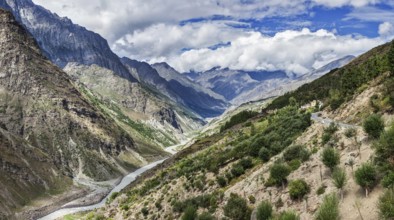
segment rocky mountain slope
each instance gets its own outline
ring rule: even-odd
[[[56,194],[66,191],[72,187],[72,178],[90,178],[94,180],[105,180],[118,177],[150,161],[161,158],[166,154],[159,148],[138,146],[127,132],[116,124],[114,120],[101,111],[87,95],[77,89],[69,76],[45,58],[35,40],[14,18],[11,13],[0,9],[0,130],[2,152],[0,158],[2,165],[0,169],[1,174],[0,183],[0,211],[3,217],[13,214],[23,206],[29,205],[32,201],[40,196]]]
[[[132,134],[134,138],[147,145],[154,144],[164,147],[176,144],[188,138],[186,135],[198,130],[205,122],[186,109],[178,106],[176,102],[170,100],[165,96],[154,92],[150,92],[139,83],[133,83],[116,75],[115,73],[107,69],[102,68],[96,65],[86,66],[73,63],[69,63],[64,69],[78,85],[90,92],[92,96],[96,99],[100,107],[110,115],[122,126]]]
[[[46,9],[33,3],[32,0],[2,0],[1,7],[11,10],[17,21],[24,25],[28,31],[32,34],[45,54],[50,60],[61,68],[65,67],[70,62],[75,62],[86,65],[95,64],[113,71],[117,74],[132,81],[136,80],[131,76],[127,70],[122,64],[118,56],[113,53],[106,40],[99,35],[73,23],[67,18],[62,18]]]
[[[394,127],[393,123],[394,95],[392,91],[393,80],[394,43],[389,43],[378,47],[361,56],[342,68],[336,69],[318,79],[274,100],[262,107],[262,112],[241,111],[235,114],[225,123],[217,133],[200,137],[193,145],[181,152],[182,157],[175,157],[162,168],[147,174],[120,195],[114,195],[113,200],[106,208],[88,214],[89,217],[95,217],[119,219],[263,219],[265,215],[277,219],[390,219],[394,217],[390,208],[394,207],[393,192],[390,188],[394,185],[393,174],[393,141]],[[197,153],[192,149],[200,149]]]

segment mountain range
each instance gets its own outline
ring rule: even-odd
[[[170,156],[164,151],[165,147],[176,145],[194,136],[199,135],[199,130],[207,123],[206,119],[219,116],[231,106],[238,106],[246,102],[259,100],[281,95],[322,76],[326,73],[350,62],[354,57],[348,56],[299,77],[280,71],[275,72],[234,70],[219,67],[203,72],[180,73],[166,63],[151,64],[125,57],[121,58],[116,55],[103,37],[51,12],[29,0],[0,0],[0,57],[0,146],[2,150],[0,161],[3,165],[0,169],[0,218],[14,218],[16,211],[29,215],[32,211],[28,207],[39,198],[48,197],[52,199],[58,195],[68,195],[67,199],[86,193],[87,189],[78,185],[86,180],[93,181],[105,181],[118,178],[146,164]]]

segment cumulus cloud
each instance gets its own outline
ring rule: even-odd
[[[379,25],[379,31],[378,31],[381,36],[385,38],[390,38],[394,36],[394,28],[393,24],[388,22],[385,22]]]
[[[356,38],[349,36],[338,36],[333,33],[326,30],[320,30],[313,32],[306,28],[300,31],[286,31],[278,33],[274,37],[265,36],[258,32],[249,32],[247,36],[241,36],[234,40],[229,47],[220,48],[216,50],[202,49],[197,49],[184,52],[178,57],[171,58],[167,61],[179,70],[188,72],[189,68],[199,71],[209,69],[216,66],[228,67],[234,69],[239,69],[254,70],[256,69],[273,71],[278,70],[284,70],[290,73],[303,74],[309,71],[313,68],[318,68],[327,63],[334,60],[350,54],[357,55],[379,44],[384,43],[381,39]]]
[[[176,55],[185,50],[189,50],[199,48],[205,48],[213,46],[219,43],[231,42],[241,36],[247,35],[248,34],[240,29],[233,28],[220,22],[206,22],[202,23],[190,23],[183,26],[164,24],[162,23],[154,25],[142,30],[138,30],[131,34],[128,34],[116,41],[113,48],[120,54],[125,56],[136,57],[140,59],[148,58],[172,56]]]

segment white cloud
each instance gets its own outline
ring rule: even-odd
[[[345,19],[346,20],[354,19],[362,21],[381,22],[393,22],[394,20],[394,12],[391,10],[385,10],[374,7],[366,6],[367,7],[362,7],[354,9],[353,11],[348,14],[347,15]]]
[[[143,59],[157,57],[161,57],[178,55],[184,49],[206,48],[221,43],[230,42],[241,36],[247,35],[248,34],[241,29],[232,28],[223,23],[209,22],[205,22],[201,23],[192,23],[181,26],[160,23],[149,27],[143,30],[138,30],[131,34],[128,34],[116,41],[113,48],[120,54],[126,56],[135,57],[139,59]]]
[[[360,7],[369,5],[373,5],[377,4],[381,2],[381,0],[313,0],[316,4],[321,5],[328,7],[338,7],[347,6]]]
[[[388,22],[385,22],[379,25],[379,29],[378,33],[382,36],[385,37],[389,37],[394,35],[394,28],[393,24]]]
[[[242,69],[253,70],[257,69],[268,70],[284,70],[288,72],[293,72],[297,74],[303,74],[314,68],[318,68],[327,63],[334,60],[350,54],[357,55],[379,44],[384,43],[381,39],[356,38],[349,36],[338,36],[331,32],[324,30],[320,30],[313,32],[306,28],[300,31],[286,31],[278,33],[272,37],[263,35],[257,32],[249,32],[247,36],[241,36],[232,42],[231,46],[221,48],[216,50],[202,49],[191,50],[183,53],[178,57],[173,57],[166,61],[181,71],[186,71],[190,68],[199,71],[209,69],[216,66],[227,67],[234,69]]]

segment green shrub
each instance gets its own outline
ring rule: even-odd
[[[333,148],[329,147],[326,147],[323,151],[321,157],[323,164],[328,167],[331,171],[339,164],[340,160],[340,156],[338,151]]]
[[[251,194],[248,198],[251,204],[254,204],[256,201],[255,197],[252,195]]]
[[[231,170],[232,175],[236,177],[241,176],[243,174],[244,174],[245,171],[243,167],[239,164],[235,164],[235,166],[234,164]]]
[[[224,187],[228,184],[227,183],[226,178],[222,176],[218,176],[216,179],[216,180],[219,185],[219,186]]]
[[[356,136],[357,132],[358,131],[354,128],[349,128],[345,130],[345,133],[344,133],[347,138],[351,138]]]
[[[259,151],[259,153],[258,154],[260,159],[264,162],[265,162],[269,161],[271,157],[270,152],[270,150],[266,149],[268,148],[262,147]]]
[[[273,209],[271,203],[267,201],[264,201],[260,203],[257,208],[256,217],[257,220],[268,220],[272,218],[273,213]]]
[[[364,131],[371,137],[375,139],[379,138],[380,136],[380,135],[384,129],[384,123],[380,115],[375,114],[371,114],[367,119],[366,118],[363,124]]]
[[[295,213],[296,212],[290,211],[286,211],[281,213],[280,214],[277,219],[278,220],[300,220],[300,216]]]
[[[253,167],[253,163],[251,158],[249,157],[245,157],[247,158],[242,158],[239,163],[245,170],[248,169],[252,168]]]
[[[291,181],[289,185],[289,193],[291,198],[294,199],[301,199],[307,194],[310,192],[310,189],[308,185],[305,181],[301,179],[296,179],[298,180]]]
[[[197,208],[193,206],[188,206],[185,211],[182,217],[182,220],[195,220],[197,217]]]
[[[394,170],[394,164],[389,162],[394,160],[394,124],[392,124],[387,131],[383,132],[378,140],[375,145],[375,150],[377,159],[376,160],[378,165],[382,167],[386,167],[387,170]]]
[[[379,211],[379,215],[380,219],[385,220],[390,220],[394,219],[394,191],[393,189],[389,189],[391,190],[387,190],[379,199],[378,206]]]
[[[250,219],[251,211],[247,205],[247,204],[246,200],[239,196],[235,194],[231,194],[229,199],[228,201],[224,207],[224,214],[225,216],[235,220],[248,220]]]
[[[143,207],[141,210],[141,213],[145,216],[147,216],[149,213],[149,209],[147,207]]]
[[[161,202],[160,201],[156,201],[158,202],[155,202],[155,207],[159,210],[163,209],[162,208]]]
[[[340,168],[336,168],[333,173],[332,176],[333,182],[337,189],[338,188],[340,191],[341,197],[343,200],[343,188],[346,184],[347,180],[346,174],[344,170]]]
[[[325,193],[325,190],[326,186],[322,185],[316,190],[316,194],[319,195],[321,195]]]
[[[209,212],[204,212],[198,216],[197,220],[215,220],[215,216],[214,218]]]
[[[305,146],[301,145],[295,145],[286,149],[284,153],[283,152],[283,157],[285,161],[289,161],[296,160],[305,161],[309,159],[310,153]]]
[[[290,167],[282,163],[276,163],[271,167],[270,172],[270,179],[272,179],[275,183],[276,184],[280,184],[284,185],[285,182],[287,177],[290,173],[291,171]]]
[[[316,213],[315,219],[318,220],[339,220],[339,200],[335,193],[331,194],[330,194],[324,197],[323,202],[319,208]]]
[[[301,161],[297,159],[296,159],[294,160],[293,160],[289,162],[288,163],[288,164],[292,171],[294,171],[298,169],[301,165]]]
[[[394,188],[394,172],[392,171],[390,172],[386,175],[383,177],[382,181],[382,185],[386,188]]]
[[[368,195],[368,191],[373,188],[376,184],[377,180],[377,174],[375,166],[369,163],[363,163],[360,168],[358,168],[355,172],[355,177],[356,183],[365,189],[366,195],[367,197]]]

